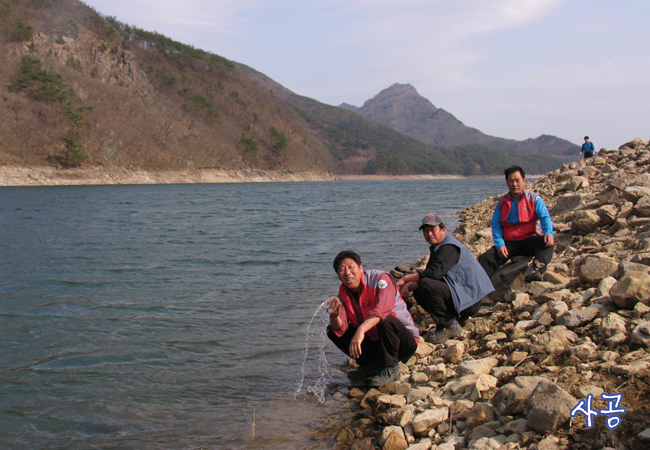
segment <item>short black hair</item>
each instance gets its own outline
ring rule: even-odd
[[[519,166],[514,165],[509,167],[504,170],[505,178],[507,180],[509,175],[518,172],[521,174],[522,178],[525,178],[525,172],[523,168]]]
[[[584,139],[589,139],[589,136],[585,136]]]
[[[360,266],[362,264],[360,256],[355,252],[351,250],[345,250],[340,252],[335,258],[333,264],[334,271],[338,273],[338,268],[342,261],[346,259],[352,259],[356,264]]]

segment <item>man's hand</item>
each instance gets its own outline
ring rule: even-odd
[[[502,246],[498,248],[497,253],[501,258],[506,259],[507,259],[509,254],[506,246]]]
[[[342,305],[340,299],[337,297],[331,297],[327,302],[327,310],[331,316],[339,317],[341,308]]]
[[[330,320],[330,327],[334,330],[339,330],[343,325],[343,321],[340,316],[341,312],[342,303],[338,297],[331,297],[327,302],[327,311],[329,312]]]
[[[408,299],[409,294],[410,290],[408,284],[405,284],[400,290],[400,295],[402,299]]]
[[[360,327],[354,335],[350,343],[349,349],[349,353],[352,358],[356,359],[360,357],[362,353],[361,345],[365,337],[365,333]]]
[[[554,236],[550,234],[545,234],[547,235],[544,235],[545,246],[548,247],[552,247],[554,244]]]

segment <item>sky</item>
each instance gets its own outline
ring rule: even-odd
[[[424,97],[468,125],[489,135],[520,140],[550,134],[581,145],[586,134],[597,148],[615,149],[637,137],[650,140],[650,4],[648,0],[195,0],[83,0],[104,16],[113,16],[122,23],[157,32],[181,42],[253,67],[292,91],[330,105],[350,104],[359,106],[395,83],[410,83]]]

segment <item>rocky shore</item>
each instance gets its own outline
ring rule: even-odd
[[[650,449],[650,145],[638,138],[616,150],[601,150],[597,157],[565,166],[538,179],[530,188],[543,196],[553,218],[556,237],[555,256],[541,282],[523,283],[523,275],[529,261],[526,257],[507,264],[492,276],[497,291],[484,301],[482,311],[468,322],[461,337],[437,346],[421,342],[414,357],[401,367],[401,380],[378,389],[352,386],[346,394],[358,402],[358,415],[337,435],[337,447],[358,450],[391,450],[524,449],[535,450],[578,449]],[[457,237],[477,256],[492,245],[490,222],[497,196],[462,211]],[[411,311],[423,331],[430,323],[423,310],[410,298]],[[423,267],[426,258],[411,267],[397,266],[392,275],[398,277]]]

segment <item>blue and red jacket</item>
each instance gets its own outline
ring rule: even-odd
[[[525,189],[517,202],[511,198],[509,193],[501,197],[496,206],[492,219],[492,230],[495,246],[498,248],[505,245],[505,241],[516,241],[521,240],[538,235],[553,234],[552,220],[544,202],[538,194]]]
[[[341,318],[344,326],[333,332],[338,336],[343,335],[350,325],[356,328],[360,326],[362,322],[372,317],[379,317],[382,321],[389,315],[396,317],[409,331],[414,337],[417,343],[419,336],[419,332],[405,303],[401,297],[392,276],[384,271],[372,270],[365,270],[358,303],[350,294],[346,287],[341,285],[338,296],[342,303]],[[379,340],[376,325],[365,334],[373,341]],[[380,294],[385,294],[384,300],[389,303],[381,305],[379,300]]]

